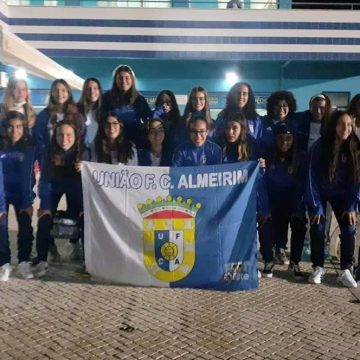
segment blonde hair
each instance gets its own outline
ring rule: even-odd
[[[30,95],[29,89],[26,80],[22,79],[17,79],[14,77],[10,77],[8,84],[4,92],[4,105],[1,113],[2,117],[10,110],[14,110],[15,104],[15,100],[13,96],[13,93],[15,89],[17,84],[21,82],[25,84],[27,92],[24,106],[26,122],[28,127],[31,128],[35,125],[36,119],[36,114],[31,104]]]

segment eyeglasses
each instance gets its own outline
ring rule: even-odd
[[[190,135],[193,136],[198,136],[196,135],[205,136],[207,132],[207,130],[197,130],[191,129],[190,131]]]
[[[107,128],[116,127],[114,128],[120,127],[120,123],[116,122],[108,122],[106,123],[105,123],[104,127]]]
[[[164,129],[150,129],[149,132],[150,135],[155,135],[162,134],[164,133]]]

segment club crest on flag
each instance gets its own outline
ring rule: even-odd
[[[195,263],[195,224],[196,214],[201,207],[200,203],[193,204],[191,199],[183,200],[181,196],[174,198],[170,196],[163,198],[159,196],[154,200],[149,199],[143,204],[138,204],[138,209],[143,219],[143,246],[144,262],[147,269],[151,275],[159,280],[167,282],[173,282],[178,281],[186,277],[192,269]]]

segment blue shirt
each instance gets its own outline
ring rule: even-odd
[[[222,163],[222,152],[220,147],[216,144],[208,140],[206,140],[204,144],[198,147],[194,145],[191,141],[186,142],[176,148],[173,156],[172,165],[176,167],[189,166],[217,165]]]

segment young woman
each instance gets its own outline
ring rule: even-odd
[[[288,91],[278,91],[271,94],[267,101],[267,115],[262,118],[262,130],[260,135],[257,139],[259,147],[261,150],[261,155],[266,158],[271,157],[274,142],[273,129],[276,124],[280,122],[286,122],[287,124],[296,135],[297,131],[297,127],[293,116],[296,110],[296,100],[293,94]]]
[[[0,145],[0,152],[2,161],[5,205],[1,212],[1,218],[4,223],[6,230],[2,235],[0,241],[0,264],[8,275],[10,274],[10,256],[9,237],[7,231],[7,218],[3,211],[8,212],[9,204],[13,205],[18,223],[18,268],[19,272],[24,279],[30,279],[34,277],[30,267],[30,257],[33,239],[33,231],[31,223],[32,214],[33,210],[32,206],[35,195],[32,190],[33,186],[33,165],[35,153],[35,149],[29,138],[26,122],[24,115],[16,111],[11,111],[7,113],[3,123],[5,133]]]
[[[279,122],[274,128],[275,145],[273,154],[267,162],[267,169],[265,175],[269,197],[272,220],[272,226],[273,242],[275,245],[275,258],[281,264],[288,264],[285,252],[286,245],[288,241],[288,229],[289,223],[291,228],[291,246],[289,270],[293,272],[294,277],[303,277],[299,264],[301,260],[306,231],[306,226],[305,205],[303,200],[305,189],[306,165],[305,153],[296,149],[295,138],[290,129],[285,122]]]
[[[33,132],[33,136],[36,144],[36,159],[41,162],[43,153],[49,145],[53,134],[56,123],[65,119],[74,123],[77,128],[79,133],[83,136],[85,127],[84,120],[78,111],[77,105],[75,104],[70,87],[64,79],[57,79],[51,85],[48,104],[46,108],[39,113],[37,119]],[[59,260],[60,256],[55,243],[50,244],[50,254],[54,260]]]
[[[239,82],[232,86],[226,97],[226,104],[225,109],[220,112],[215,123],[214,138],[218,138],[223,134],[227,120],[235,113],[242,113],[246,119],[250,134],[256,139],[260,136],[262,128],[262,124],[259,116],[256,112],[255,105],[255,97],[251,86],[245,82]]]
[[[109,112],[99,127],[98,132],[93,143],[90,145],[91,153],[91,161],[102,163],[115,164],[138,165],[137,153],[135,145],[128,139],[124,130],[124,124],[121,118],[114,112]]]
[[[31,104],[30,95],[29,89],[26,81],[22,79],[17,79],[14,77],[10,77],[9,81],[4,93],[4,103],[0,105],[0,120],[2,120],[5,116],[8,111],[17,111],[23,114],[27,122],[27,126],[29,130],[29,133],[31,133],[36,121],[36,114]]]
[[[348,111],[353,117],[355,121],[355,130],[356,134],[360,139],[360,94],[356,94],[351,100]]]
[[[266,185],[264,178],[265,160],[258,157],[257,145],[255,140],[249,133],[246,119],[242,113],[234,113],[226,123],[224,135],[219,140],[222,147],[223,155],[223,163],[231,163],[245,161],[258,161],[261,171],[258,177],[257,212],[258,228],[260,247],[260,251],[265,262],[263,277],[272,277],[272,267],[269,267],[273,259],[271,232],[271,222]]]
[[[141,130],[144,123],[146,123],[151,116],[151,110],[145,98],[137,91],[135,81],[135,74],[129,66],[125,65],[119,65],[114,71],[112,89],[105,93],[103,99],[103,113],[105,114],[112,111],[122,119],[127,137],[139,147],[143,144],[144,139],[141,138]]]
[[[39,113],[33,134],[39,152],[41,153],[50,143],[53,133],[55,124],[65,119],[68,121],[72,121],[83,134],[84,129],[84,122],[79,113],[76,105],[74,101],[70,87],[64,79],[57,79],[51,85],[48,104],[46,108]]]
[[[175,96],[173,92],[169,90],[162,90],[157,96],[155,103],[155,109],[152,116],[154,118],[162,119],[164,122],[166,129],[173,123],[178,123],[180,120],[180,113],[177,102]]]
[[[224,136],[220,138],[220,142],[223,152],[223,163],[231,163],[241,161],[249,161],[258,159],[255,139],[249,135],[246,118],[240,113],[234,113],[229,119],[226,124],[225,129]]]
[[[330,98],[324,94],[317,94],[312,96],[309,102],[309,110],[299,113],[295,114],[296,122],[298,126],[296,137],[297,145],[298,149],[300,149],[304,151],[308,151],[316,140],[319,138],[323,129],[326,125],[329,120],[332,111]]]
[[[147,136],[149,143],[149,147],[138,151],[138,164],[141,166],[170,166],[171,162],[168,153],[164,147],[165,133],[165,127],[163,121],[160,119],[152,118],[147,124]]]
[[[183,166],[191,166],[214,165],[222,163],[222,153],[220,147],[216,144],[208,140],[207,139],[209,132],[208,122],[205,118],[199,117],[199,118],[190,118],[188,129],[189,127],[190,140],[178,146],[175,150],[172,161],[172,166],[180,167]]]
[[[84,142],[85,146],[89,146],[89,145],[94,139],[96,135],[101,117],[102,94],[102,90],[100,82],[95,78],[87,78],[84,83],[80,99],[78,103],[78,108],[81,115],[86,119],[85,124],[85,131]]]
[[[314,269],[308,280],[312,283],[320,284],[322,278],[325,273],[324,266],[325,213],[327,200],[329,202],[339,225],[341,242],[340,249],[340,259],[341,273],[338,279],[345,287],[356,287],[357,285],[352,276],[351,271],[354,252],[356,213],[356,208],[358,201],[360,174],[359,153],[360,143],[354,132],[352,118],[348,112],[342,111],[336,111],[332,115],[324,133],[313,146],[310,153],[310,161],[305,194],[311,226],[310,234],[311,238],[311,259]]]
[[[156,99],[155,105],[156,107],[153,113],[153,118],[163,119],[166,137],[166,148],[172,153],[178,145],[188,140],[188,134],[186,126],[181,117],[177,102],[174,94],[169,90],[162,90],[158,95]]]
[[[61,198],[65,193],[67,206],[67,216],[79,221],[81,227],[83,223],[82,217],[83,205],[80,169],[81,171],[81,161],[89,159],[88,153],[83,151],[82,141],[82,137],[79,130],[73,122],[65,119],[55,124],[54,131],[50,144],[44,153],[39,184],[40,207],[38,213],[37,254],[38,263],[36,266],[37,275],[40,277],[46,274],[48,267],[47,259],[49,246],[53,241],[50,235],[50,231],[52,227],[52,222]],[[78,245],[78,240],[73,243]]]
[[[208,93],[206,89],[200,86],[197,86],[192,89],[188,98],[187,104],[186,104],[183,117],[186,127],[189,121],[193,117],[204,117],[208,122],[210,130],[213,128],[213,121],[211,117],[210,110],[210,105]]]

